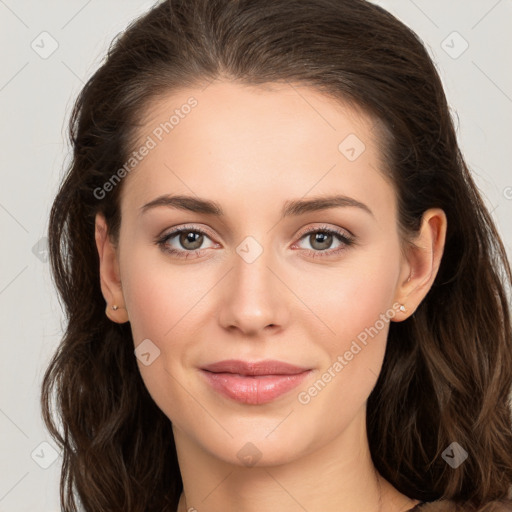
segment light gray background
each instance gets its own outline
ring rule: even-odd
[[[40,3],[23,0],[0,0],[0,106],[1,110],[0,223],[2,237],[0,275],[1,347],[0,366],[0,512],[55,512],[59,510],[58,486],[61,458],[51,450],[55,446],[43,426],[39,406],[40,384],[44,370],[60,339],[63,322],[59,304],[50,279],[44,239],[51,202],[69,157],[65,131],[73,101],[86,80],[99,65],[112,38],[126,27],[128,22],[148,9],[156,1],[118,0],[49,0]],[[380,0],[375,2],[388,9],[420,35],[439,69],[458,129],[460,144],[506,244],[509,257],[512,253],[512,145],[511,136],[512,114],[512,0]],[[53,39],[59,44],[51,56],[39,55],[52,49]]]

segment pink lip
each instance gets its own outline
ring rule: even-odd
[[[269,402],[284,394],[299,385],[302,380],[312,371],[307,368],[303,368],[279,361],[269,360],[251,363],[237,360],[225,360],[206,366],[201,369],[207,380],[213,388],[227,397],[242,403],[255,405]]]

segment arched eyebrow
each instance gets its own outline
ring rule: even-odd
[[[342,207],[353,207],[361,209],[374,217],[373,213],[367,205],[353,198],[342,195],[332,195],[328,196],[320,196],[307,199],[288,200],[284,204],[281,214],[281,218],[292,216],[299,216],[310,212]],[[220,217],[224,217],[225,213],[220,204],[214,201],[201,198],[196,196],[178,195],[162,195],[149,202],[141,207],[140,215],[156,207],[166,207]]]

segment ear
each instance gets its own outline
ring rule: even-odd
[[[405,311],[397,311],[393,321],[401,321],[413,314],[427,294],[433,284],[439,268],[444,250],[447,226],[447,219],[443,210],[438,208],[428,209],[423,215],[419,235],[413,240],[413,244],[407,244],[402,262],[399,280],[395,296],[395,301],[405,306]]]
[[[107,223],[103,215],[99,212],[95,218],[95,239],[100,261],[100,281],[102,293],[107,304],[106,313],[109,319],[117,323],[124,323],[128,321],[128,316],[122,291],[116,246],[112,243],[109,236]],[[119,309],[113,309],[112,306],[117,306]]]

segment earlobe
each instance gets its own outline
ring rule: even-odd
[[[407,252],[395,296],[395,300],[406,307],[406,311],[397,314],[395,321],[401,321],[406,319],[415,311],[427,294],[433,284],[439,268],[444,250],[447,225],[447,220],[444,211],[438,208],[433,208],[424,212],[421,226],[418,236],[413,240],[413,244],[408,244]],[[408,275],[407,280],[404,275]]]
[[[123,323],[128,321],[128,315],[124,305],[124,300],[121,283],[117,253],[116,248],[110,239],[108,232],[108,227],[104,217],[101,213],[97,213],[95,220],[95,239],[99,257],[99,269],[101,290],[107,304],[106,309],[106,314],[108,318],[117,323]]]

